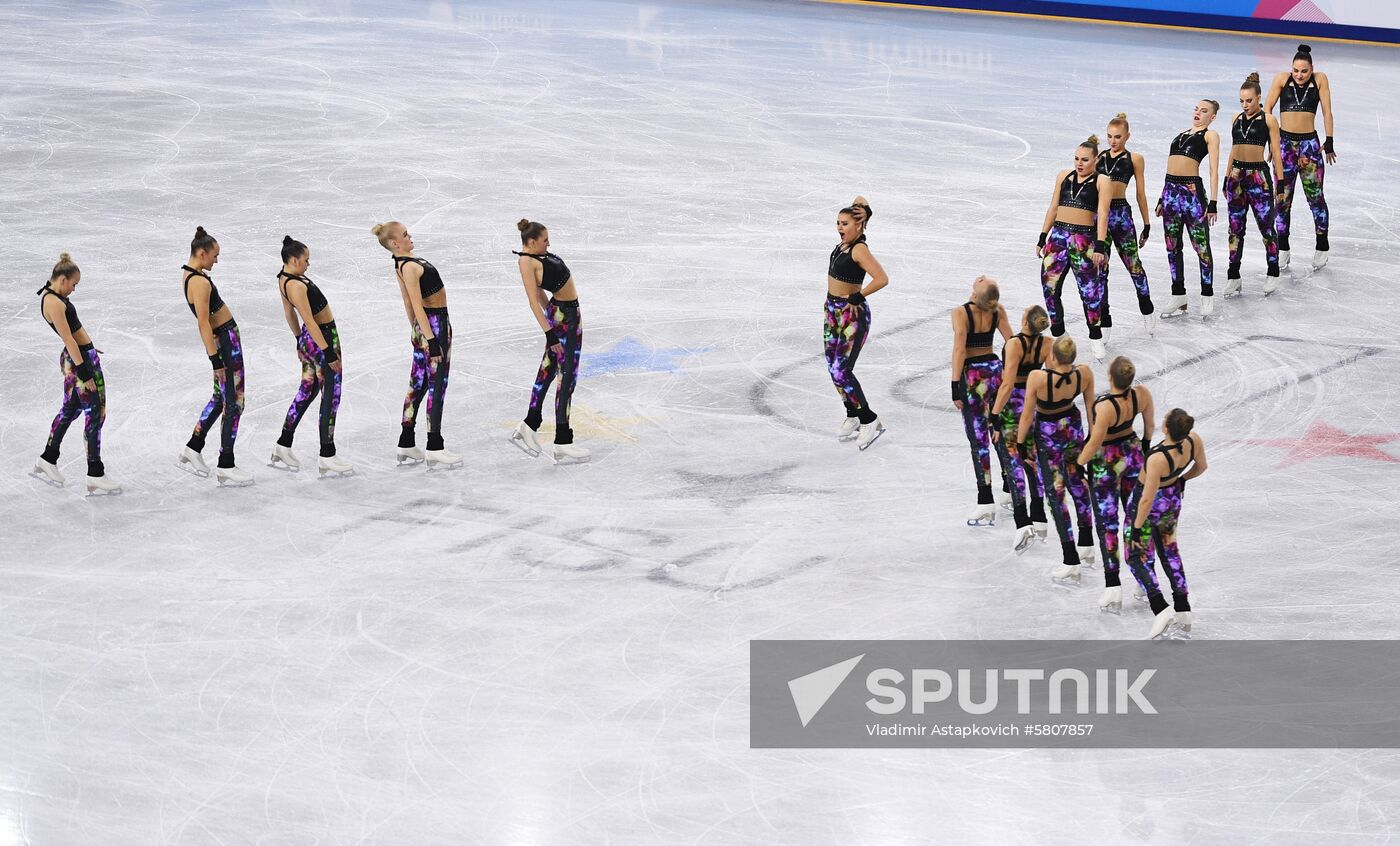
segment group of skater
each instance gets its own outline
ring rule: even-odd
[[[445,285],[437,268],[414,252],[413,238],[402,223],[393,221],[373,226],[373,234],[392,257],[394,274],[410,329],[412,360],[396,455],[399,465],[425,464],[429,471],[461,467],[462,457],[446,448],[442,432],[443,412],[451,362],[452,332]],[[220,243],[201,226],[194,232],[188,260],[180,267],[182,295],[196,322],[199,338],[212,370],[213,390],[178,458],[178,466],[200,477],[214,476],[221,486],[247,486],[254,476],[237,463],[235,452],[245,395],[244,350],[237,323],[211,275],[220,255]],[[296,473],[303,465],[292,449],[297,428],[318,398],[319,472],[322,476],[352,475],[354,466],[336,452],[335,427],[343,380],[342,340],[327,294],[307,275],[312,255],[307,245],[286,235],[280,249],[282,265],[274,280],[300,366],[300,380],[268,462],[272,467]],[[565,262],[550,251],[548,228],[524,218],[517,225],[523,247],[515,253],[530,310],[545,336],[544,352],[533,385],[525,418],[509,435],[509,441],[534,458],[544,451],[537,436],[550,386],[557,378],[553,456],[555,463],[587,462],[590,451],[574,444],[569,418],[582,347],[582,322],[575,281]],[[63,252],[39,293],[41,314],[62,341],[63,401],[32,475],[60,488],[67,482],[58,467],[61,443],[69,426],[83,416],[87,461],[86,487],[89,494],[120,494],[122,486],[107,474],[101,456],[101,433],[106,414],[106,392],[99,354],[71,299],[81,280],[81,270],[69,254]],[[426,449],[416,446],[416,423],[425,400],[428,423]],[[213,470],[202,457],[207,438],[217,432],[220,450]]]
[[[1057,174],[1037,246],[1044,304],[1028,307],[1014,336],[995,281],[979,276],[967,302],[952,311],[951,399],[962,415],[977,485],[977,504],[966,523],[992,525],[1000,503],[1011,511],[1017,530],[1011,546],[1018,555],[1048,534],[1047,501],[1064,556],[1051,580],[1078,587],[1082,569],[1096,565],[1095,530],[1105,578],[1100,610],[1122,612],[1121,565],[1125,562],[1153,615],[1149,637],[1188,638],[1192,625],[1188,585],[1176,537],[1185,484],[1208,469],[1205,446],[1189,412],[1175,407],[1161,418],[1162,440],[1148,447],[1156,430],[1155,400],[1125,355],[1107,364],[1108,391],[1095,395],[1095,373],[1077,360],[1078,345],[1067,335],[1061,289],[1066,275],[1075,274],[1094,358],[1103,362],[1113,323],[1108,300],[1109,251],[1116,249],[1132,281],[1148,335],[1155,333],[1157,314],[1139,252],[1150,235],[1144,156],[1128,149],[1131,126],[1121,111],[1107,124],[1107,150],[1093,134],[1076,148],[1073,168]],[[1265,295],[1275,291],[1281,271],[1289,266],[1292,194],[1300,178],[1316,229],[1315,271],[1327,265],[1329,215],[1323,191],[1325,165],[1335,162],[1330,86],[1325,75],[1314,70],[1310,47],[1300,44],[1289,71],[1276,75],[1266,94],[1254,72],[1239,87],[1240,111],[1231,122],[1231,164],[1223,183],[1229,218],[1229,263],[1223,297],[1242,294],[1241,264],[1247,217],[1252,213],[1266,247]],[[890,281],[865,240],[871,205],[859,196],[837,215],[839,242],[829,259],[824,332],[827,369],[847,412],[836,436],[866,450],[885,430],[852,370],[872,326],[868,298]],[[1202,100],[1193,107],[1192,123],[1170,143],[1165,182],[1153,214],[1162,220],[1172,290],[1161,317],[1177,317],[1188,312],[1183,263],[1185,238],[1199,258],[1203,316],[1215,311],[1210,228],[1216,222],[1221,141],[1211,126],[1221,109],[1216,100]],[[1171,601],[1163,597],[1153,559],[1160,558],[1168,577]],[[1143,228],[1138,232],[1127,190],[1133,183]],[[999,493],[990,469],[994,451],[1001,469]],[[1321,109],[1326,138],[1320,142],[1315,123]],[[997,333],[1004,339],[1000,355],[993,344]],[[1199,175],[1208,160],[1209,186]]]

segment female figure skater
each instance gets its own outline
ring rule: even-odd
[[[860,450],[865,450],[886,430],[870,406],[853,370],[870,329],[871,311],[866,298],[889,284],[888,276],[873,255],[865,241],[863,221],[868,220],[872,213],[867,205],[860,208],[847,207],[838,212],[837,227],[840,242],[832,251],[829,261],[823,337],[828,370],[846,409],[846,418],[838,432],[838,440],[845,441],[855,439]],[[862,287],[867,273],[872,277],[869,287]]]
[[[1216,222],[1219,149],[1218,133],[1208,128],[1218,114],[1219,104],[1213,100],[1202,100],[1194,107],[1191,127],[1178,134],[1170,146],[1165,184],[1155,212],[1163,219],[1171,282],[1172,296],[1162,314],[1162,318],[1170,318],[1187,313],[1183,264],[1182,233],[1187,234],[1198,256],[1200,266],[1203,316],[1213,314],[1213,265],[1209,228]],[[1199,175],[1200,163],[1209,154],[1210,187],[1208,192]]]
[[[1104,566],[1105,590],[1100,600],[1100,609],[1116,614],[1121,612],[1119,509],[1128,505],[1137,486],[1144,459],[1142,444],[1133,428],[1136,417],[1141,414],[1144,421],[1144,439],[1150,441],[1153,430],[1153,398],[1146,386],[1134,385],[1135,365],[1127,358],[1119,355],[1109,364],[1109,375],[1112,391],[1099,396],[1094,403],[1094,419],[1089,438],[1079,453],[1079,463],[1084,466],[1090,483]]]
[[[398,221],[376,224],[372,229],[380,244],[392,254],[397,282],[411,329],[414,352],[410,376],[410,386],[403,405],[402,428],[397,450],[398,464],[427,462],[428,469],[451,468],[462,464],[461,456],[446,449],[441,432],[441,425],[451,360],[452,330],[447,307],[447,297],[441,276],[432,264],[414,255],[414,242],[406,228]],[[417,411],[426,396],[429,422],[428,442],[426,452],[416,447],[415,427]]]
[[[320,475],[347,475],[353,473],[353,465],[336,455],[334,440],[335,420],[341,396],[342,368],[339,337],[332,311],[326,298],[317,285],[305,275],[309,265],[309,250],[306,245],[285,235],[280,255],[284,264],[277,277],[285,319],[295,339],[297,355],[301,365],[301,382],[287,414],[282,432],[272,453],[271,466],[276,467],[280,464],[293,471],[299,470],[300,462],[291,450],[296,427],[318,393],[322,396],[319,412],[320,455],[318,466]]]
[[[996,425],[991,434],[1004,466],[1009,468],[1013,506],[1018,515],[1018,526],[1013,546],[1014,552],[1023,552],[1034,536],[1044,538],[1048,532],[1042,486],[1034,438],[1017,438],[1018,425],[1024,408],[1027,379],[1050,359],[1050,345],[1046,343],[1043,333],[1049,324],[1048,314],[1042,306],[1031,306],[1024,311],[1020,332],[1003,344],[1003,374],[1015,374],[1010,378],[1003,377],[1000,388],[992,405],[992,416]],[[1019,523],[1019,510],[1025,508],[1029,501],[1029,528]]]
[[[81,279],[81,272],[68,253],[64,252],[60,256],[44,286],[36,292],[40,297],[41,315],[60,338],[64,347],[59,357],[64,389],[63,403],[52,423],[45,449],[35,465],[32,475],[59,488],[66,482],[57,465],[62,441],[69,427],[81,413],[85,416],[84,431],[88,464],[86,486],[89,494],[116,494],[121,492],[121,485],[106,476],[101,456],[101,430],[105,420],[105,385],[99,356],[70,299]]]
[[[968,525],[990,525],[994,520],[996,508],[993,496],[990,458],[992,421],[990,409],[1001,388],[1003,371],[1002,362],[993,351],[994,335],[999,331],[1004,339],[1010,338],[1010,325],[1005,311],[999,303],[999,288],[993,280],[981,275],[974,282],[970,300],[952,311],[953,344],[951,372],[959,377],[951,384],[952,400],[962,414],[965,430],[971,449],[973,467],[977,486],[977,506],[967,519]],[[1029,518],[1021,502],[1014,512],[1017,528],[1029,525]],[[999,455],[1004,476],[1011,466]]]
[[[216,475],[219,485],[242,486],[253,484],[252,474],[236,466],[234,448],[244,402],[244,363],[238,327],[208,272],[217,263],[220,249],[218,242],[201,227],[197,228],[191,243],[190,259],[182,268],[184,297],[197,321],[199,333],[214,373],[213,395],[203,410],[186,445],[180,454],[180,467],[205,478],[210,472],[201,455],[209,431],[222,414],[221,442]]]
[[[1321,269],[1328,262],[1329,209],[1323,193],[1325,166],[1336,162],[1333,138],[1333,117],[1329,82],[1326,74],[1314,71],[1310,46],[1300,45],[1294,57],[1290,72],[1277,74],[1272,82],[1264,110],[1271,113],[1277,103],[1280,109],[1282,180],[1282,200],[1279,206],[1277,227],[1281,269],[1288,266],[1290,253],[1291,209],[1296,179],[1301,176],[1306,200],[1314,218],[1316,241],[1313,269]],[[1319,144],[1316,128],[1316,113],[1320,105],[1323,113],[1325,140]]]
[[[1072,270],[1076,279],[1089,328],[1091,347],[1096,358],[1103,358],[1106,352],[1101,323],[1105,284],[1102,272],[1108,248],[1106,242],[1111,195],[1109,191],[1100,189],[1095,163],[1098,155],[1098,138],[1092,135],[1076,148],[1073,171],[1060,171],[1055,180],[1051,201],[1044,218],[1036,252],[1042,259],[1042,287],[1052,332],[1057,338],[1065,333],[1065,326],[1061,290],[1066,274]]]
[[[1074,364],[1076,348],[1072,338],[1059,338],[1052,346],[1053,360],[1042,370],[1031,373],[1027,380],[1026,397],[1015,440],[1024,442],[1034,423],[1038,459],[1045,491],[1062,545],[1063,563],[1052,574],[1053,581],[1077,586],[1080,582],[1080,565],[1093,564],[1092,506],[1087,482],[1077,461],[1084,435],[1083,420],[1075,401],[1078,396],[1083,396],[1090,427],[1094,423],[1092,403],[1094,377],[1088,366]],[[1064,497],[1068,491],[1076,511],[1079,537],[1077,555],[1074,535]]]
[[[1175,623],[1177,636],[1190,637],[1191,615],[1187,582],[1176,538],[1185,482],[1203,474],[1208,468],[1204,445],[1199,435],[1192,432],[1194,419],[1180,408],[1169,411],[1163,422],[1167,439],[1148,451],[1145,466],[1139,477],[1141,482],[1127,511],[1133,518],[1128,538],[1128,564],[1138,582],[1145,587],[1154,619],[1149,637],[1156,639]],[[1162,596],[1151,561],[1153,546],[1170,579],[1173,602],[1170,607]]]
[[[1096,173],[1108,178],[1102,189],[1111,197],[1108,215],[1108,240],[1117,251],[1136,289],[1139,309],[1144,318],[1147,334],[1155,333],[1156,319],[1147,278],[1138,251],[1146,243],[1150,230],[1149,215],[1144,181],[1145,159],[1141,154],[1129,152],[1126,147],[1130,132],[1127,114],[1120,112],[1108,123],[1106,136],[1110,148],[1098,154]],[[1126,198],[1129,181],[1135,181],[1137,205],[1145,221],[1140,238],[1137,233],[1131,205]],[[1107,261],[1104,266],[1104,294],[1102,322],[1106,339],[1112,327],[1107,282],[1109,266]]]
[[[1259,75],[1251,72],[1240,88],[1241,112],[1232,123],[1231,165],[1224,184],[1229,220],[1229,264],[1223,296],[1239,295],[1242,287],[1240,271],[1247,212],[1251,209],[1265,244],[1267,275],[1263,290],[1266,295],[1276,289],[1279,273],[1278,245],[1275,236],[1275,188],[1270,179],[1266,151],[1272,145],[1273,170],[1280,194],[1283,180],[1280,161],[1280,131],[1277,121],[1262,108]]]
[[[545,337],[545,349],[532,390],[526,417],[511,434],[509,439],[533,458],[542,451],[536,436],[542,421],[542,406],[556,373],[560,379],[555,396],[555,436],[553,454],[555,464],[588,461],[590,450],[574,445],[569,419],[570,405],[577,378],[582,342],[582,321],[573,277],[563,260],[548,251],[550,246],[548,230],[542,223],[522,219],[517,224],[522,243],[522,251],[516,252],[519,270],[531,310]]]

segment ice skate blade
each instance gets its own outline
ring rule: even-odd
[[[239,488],[252,486],[254,484],[253,480],[242,481],[229,479],[220,479],[216,481],[220,488]]]
[[[552,461],[555,466],[568,465],[585,464],[590,462],[592,456],[574,457],[552,457]]]
[[[455,462],[438,462],[430,460],[426,461],[427,467],[427,472],[433,473],[436,472],[444,472],[459,469],[463,466],[463,461],[459,460]]]
[[[513,432],[509,437],[510,442],[531,458],[536,458],[541,454],[541,450],[533,450],[528,447],[523,438],[517,433]]]
[[[355,475],[355,470],[353,469],[343,471],[337,470],[318,469],[318,478],[323,479],[348,478]]]
[[[1018,538],[1013,548],[1014,553],[1018,556],[1024,554],[1036,537],[1034,532],[1024,537]]]
[[[190,474],[199,478],[210,478],[211,472],[207,470],[200,470],[191,463],[181,458],[177,466],[181,469]]]
[[[1057,586],[1070,587],[1077,589],[1082,587],[1081,577],[1077,575],[1065,577],[1058,577],[1051,575],[1051,582]]]
[[[1222,294],[1222,299],[1230,299],[1241,298],[1243,295],[1243,289],[1239,288]]]
[[[300,466],[293,466],[282,461],[274,455],[267,465],[270,468],[289,473],[296,473],[300,471]]]
[[[66,485],[62,482],[58,482],[39,472],[31,471],[28,475],[40,481],[53,488],[60,489]]]
[[[1115,603],[1105,606],[1100,606],[1099,610],[1101,613],[1110,614],[1116,616],[1121,616],[1122,608],[1121,603]]]
[[[968,527],[995,527],[995,518],[994,517],[967,519],[965,522]]]
[[[1159,639],[1178,641],[1189,641],[1193,639],[1191,631],[1175,625],[1171,625],[1168,629]]]
[[[87,489],[86,497],[92,497],[115,496],[123,494],[123,488],[119,486],[112,489],[105,489],[89,486]]]
[[[1186,316],[1188,312],[1188,306],[1184,306],[1179,309],[1168,312],[1165,312],[1160,315],[1161,320],[1171,320],[1182,316]]]
[[[882,424],[877,424],[878,426],[875,434],[867,442],[858,444],[858,448],[862,451],[866,450],[882,437],[887,430]]]
[[[407,456],[398,456],[396,460],[396,466],[401,467],[419,465],[425,463],[425,459],[415,458]]]

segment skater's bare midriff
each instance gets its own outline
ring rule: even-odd
[[[1182,155],[1170,155],[1167,161],[1167,174],[1171,176],[1184,177],[1198,177],[1200,173],[1200,162],[1190,156]]]
[[[1096,222],[1096,212],[1087,210],[1074,208],[1061,205],[1057,207],[1055,219],[1057,223],[1062,223],[1068,225],[1093,227]],[[1100,180],[1100,185],[1108,182],[1108,180]]]
[[[853,294],[862,290],[862,284],[858,283],[850,283],[835,279],[834,277],[828,276],[828,293],[832,296],[842,298],[846,298]]]

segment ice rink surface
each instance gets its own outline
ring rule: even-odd
[[[1223,135],[1243,76],[1286,69],[1296,43],[1280,40],[809,3],[564,3],[73,4],[18,2],[0,9],[0,493],[0,844],[1100,843],[1389,843],[1400,837],[1400,756],[1393,751],[773,751],[748,749],[748,640],[756,638],[1140,638],[1149,614],[1099,615],[1097,569],[1078,592],[1051,586],[1054,546],[1010,554],[1011,527],[965,528],[974,489],[966,442],[948,396],[948,317],[979,272],[998,278],[1012,315],[1040,299],[1034,244],[1054,174],[1115,111],[1127,111],[1155,203],[1168,143],[1203,96],[1224,102]],[[1391,102],[1400,74],[1394,50],[1315,42],[1315,57],[1333,83],[1338,161],[1328,172],[1332,263],[1314,274],[1308,213],[1296,200],[1293,268],[1265,301],[1262,248],[1251,222],[1242,297],[1144,336],[1122,266],[1113,268],[1114,353],[1132,355],[1162,409],[1188,408],[1210,449],[1211,468],[1186,501],[1181,538],[1200,638],[1392,638],[1400,588],[1394,556],[1400,428],[1395,394],[1400,132]],[[542,220],[578,279],[586,329],[575,426],[594,462],[560,468],[512,449],[504,435],[523,414],[541,347],[511,256],[519,217]],[[326,481],[264,467],[298,377],[273,278],[284,233],[311,245],[311,272],[336,308],[347,368],[337,441],[358,475]],[[384,218],[402,219],[446,279],[457,338],[444,432],[467,466],[435,475],[391,463],[410,350],[389,260],[367,230]],[[249,385],[238,453],[257,485],[230,491],[182,473],[173,461],[209,391],[209,374],[177,273],[197,223],[222,242],[215,276],[243,331]],[[893,281],[873,298],[874,334],[857,370],[890,432],[865,454],[833,438],[843,415],[821,359],[821,300],[836,211],[859,192],[875,207],[869,242]],[[32,296],[62,249],[84,268],[75,303],[103,355],[110,395],[104,457],[124,496],[85,501],[80,427],[68,433],[61,492],[26,477],[59,401],[58,344]],[[1144,252],[1157,302],[1168,294],[1160,224]],[[1066,293],[1071,333],[1085,341],[1077,294]],[[314,419],[296,441],[302,460],[315,460]],[[1221,282],[1227,241],[1224,219],[1212,231]]]

